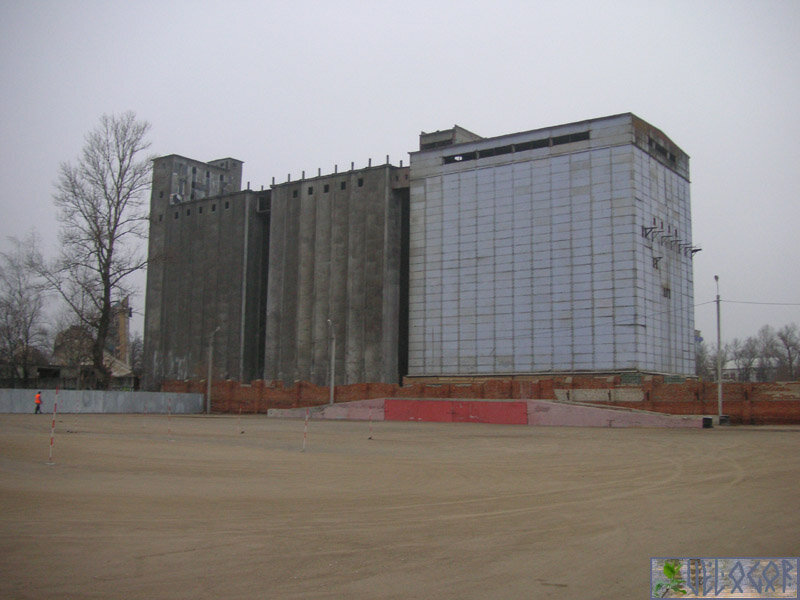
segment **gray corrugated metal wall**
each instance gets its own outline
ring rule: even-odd
[[[170,411],[175,414],[195,414],[205,411],[203,394],[110,391],[62,390],[57,393],[58,413],[166,413]],[[33,413],[35,409],[34,396],[38,390],[26,389],[0,389],[0,413]],[[56,392],[52,390],[42,390],[42,412],[51,414],[56,400]]]

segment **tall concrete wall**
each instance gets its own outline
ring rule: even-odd
[[[203,412],[205,407],[203,394],[192,393],[92,391],[84,390],[60,390],[56,399],[55,390],[42,390],[42,412],[52,413],[56,400],[58,404],[58,413],[154,413],[194,414]],[[35,409],[34,396],[37,390],[25,389],[0,389],[0,413],[33,413]]]
[[[154,387],[163,379],[203,378],[207,376],[209,343],[212,333],[219,327],[214,337],[213,374],[214,378],[250,379],[260,376],[263,341],[262,316],[263,312],[262,293],[267,281],[263,263],[268,223],[268,192],[248,191],[168,205],[157,205],[151,217],[151,264],[148,271],[147,298],[145,321],[145,354],[146,386]]]
[[[399,334],[401,227],[403,194],[394,185],[408,170],[382,166],[327,175],[274,186],[272,190],[264,375],[266,379],[289,381],[303,380],[323,384],[329,380],[331,352],[329,318],[336,338],[336,382],[340,384],[364,381],[399,382]]]

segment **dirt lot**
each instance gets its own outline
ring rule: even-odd
[[[58,417],[52,466],[48,463],[50,415],[0,415],[0,598],[364,598],[647,598],[650,556],[797,556],[800,552],[800,428],[732,428],[708,430],[592,429],[456,424],[375,422],[371,441],[367,422],[310,422],[306,452],[302,452],[303,421],[264,418],[66,415]]]

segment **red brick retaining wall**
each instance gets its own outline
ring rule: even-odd
[[[575,400],[585,397],[594,404],[604,404],[681,415],[717,415],[717,388],[715,383],[692,380],[667,384],[661,376],[642,376],[640,382],[628,385],[624,384],[620,375],[604,376],[519,377],[502,379],[442,380],[415,381],[403,386],[377,383],[364,383],[335,387],[335,401],[340,402],[378,398],[436,398],[505,399],[522,400],[533,399],[552,400],[560,397]],[[212,386],[212,411],[220,413],[266,413],[268,409],[313,406],[328,403],[330,388],[302,382],[286,387],[280,382],[255,381],[246,386],[234,381],[217,381]],[[800,424],[800,382],[776,383],[724,383],[723,388],[723,412],[731,417],[733,423],[756,424]],[[169,381],[162,386],[162,391],[206,393],[205,381]]]

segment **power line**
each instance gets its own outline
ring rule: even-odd
[[[768,302],[742,301],[725,300],[720,300],[724,303],[740,304],[757,305],[783,306],[800,306],[800,303],[790,303]]]

